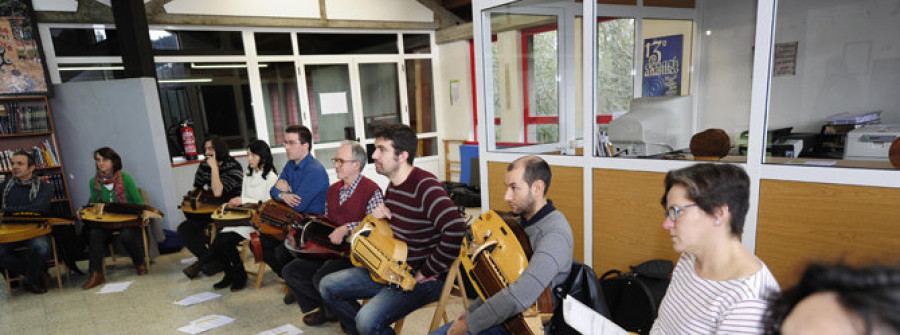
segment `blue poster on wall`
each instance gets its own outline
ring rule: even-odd
[[[681,77],[683,42],[683,35],[672,35],[645,39],[643,46],[644,51],[643,56],[643,83],[642,85],[643,97],[670,96],[676,96],[681,94]]]

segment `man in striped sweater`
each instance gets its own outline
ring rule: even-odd
[[[374,282],[365,268],[346,269],[329,275],[320,280],[319,290],[323,300],[338,317],[344,330],[352,334],[394,334],[390,325],[420,307],[437,300],[450,265],[457,258],[465,230],[465,222],[435,176],[412,165],[418,142],[416,135],[408,126],[400,124],[390,124],[375,131],[375,150],[372,155],[377,172],[389,178],[390,182],[384,197],[384,205],[373,209],[372,216],[389,220],[394,237],[405,242],[408,248],[407,263],[412,267],[417,283],[412,291],[407,292]],[[361,308],[357,299],[371,299]]]

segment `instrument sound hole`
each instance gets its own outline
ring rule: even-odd
[[[509,232],[505,229],[506,228],[501,226],[500,229],[502,234],[505,235],[509,235]]]

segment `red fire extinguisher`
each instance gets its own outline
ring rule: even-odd
[[[179,132],[181,135],[182,145],[184,152],[184,156],[186,160],[196,160],[198,157],[198,153],[193,129],[191,126],[192,122],[190,120],[186,120],[181,123]]]

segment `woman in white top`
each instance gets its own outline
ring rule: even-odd
[[[224,278],[213,286],[216,290],[230,286],[233,292],[245,288],[247,277],[242,260],[236,246],[244,239],[249,239],[254,228],[247,226],[224,227],[216,236],[206,256],[184,270],[185,275],[191,278],[196,277],[203,265],[210,261],[217,260],[224,264],[225,272]],[[253,140],[248,147],[248,172],[243,181],[241,196],[230,199],[228,206],[239,206],[243,204],[257,204],[270,199],[269,191],[279,179],[274,167],[273,158],[269,147],[263,140]]]
[[[764,263],[742,245],[741,238],[745,218],[749,205],[749,178],[741,167],[727,164],[698,164],[669,172],[665,179],[666,191],[661,202],[667,213],[663,226],[670,234],[674,250],[682,253],[650,334],[762,334],[762,321],[767,306],[766,299],[772,294],[780,291],[778,284]]]

